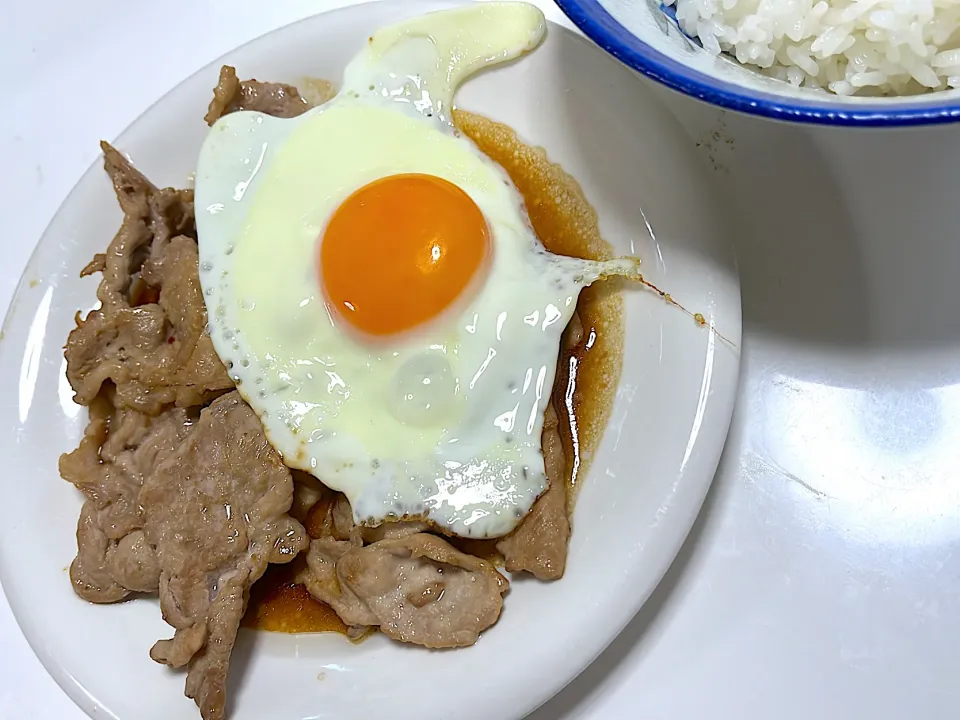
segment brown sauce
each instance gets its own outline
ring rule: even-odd
[[[303,585],[295,582],[295,578],[305,565],[305,558],[301,557],[287,565],[270,565],[264,575],[252,588],[247,610],[241,622],[241,626],[267,631],[291,633],[318,632],[333,632],[346,633],[347,628],[334,611],[327,605],[313,598]]]
[[[619,380],[622,349],[622,301],[609,282],[600,282],[582,292],[576,309],[583,328],[581,341],[571,348],[567,341],[561,349],[553,398],[561,423],[561,436],[568,461],[568,507],[571,512],[577,491],[606,425]],[[610,248],[600,235],[596,214],[576,181],[548,159],[543,150],[524,145],[510,128],[477,115],[456,110],[454,117],[458,128],[504,168],[522,194],[533,227],[544,245],[554,253],[604,260],[613,256]],[[329,606],[314,599],[294,578],[305,563],[301,557],[288,566],[272,566],[253,587],[243,626],[286,633],[346,632],[346,628]],[[452,543],[460,550],[498,564],[502,562],[495,540],[451,539]],[[309,535],[319,537],[329,509],[329,497],[315,505],[305,520]]]

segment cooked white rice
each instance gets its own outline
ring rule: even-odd
[[[796,85],[826,89],[841,95],[898,95],[960,87],[960,0],[664,0],[666,5],[675,5],[679,25],[689,35],[698,37],[705,49],[714,54],[727,53],[742,63],[762,69],[764,73]]]

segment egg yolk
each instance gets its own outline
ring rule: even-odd
[[[333,214],[321,239],[320,252],[321,277],[328,301],[342,318],[362,332],[373,335],[389,335],[411,329],[439,315],[462,293],[485,260],[489,244],[488,227],[481,211],[462,189],[442,178],[423,174],[399,174],[379,179],[359,189],[346,199]]]

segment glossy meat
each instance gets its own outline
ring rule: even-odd
[[[502,608],[502,596],[509,587],[508,581],[488,562],[461,552],[439,537],[424,533],[414,533],[399,538],[379,541],[364,547],[350,542],[327,538],[312,541],[308,557],[308,570],[300,577],[312,595],[331,605],[345,623],[355,628],[375,626],[394,639],[433,648],[459,647],[474,644],[481,632],[495,623]]]
[[[209,125],[213,125],[223,115],[242,110],[259,111],[276,117],[287,118],[294,117],[306,111],[311,106],[300,95],[295,87],[279,83],[264,83],[254,80],[239,81],[234,67],[224,65],[221,70],[217,85],[214,89],[214,95],[204,119]]]
[[[527,571],[542,580],[557,580],[564,574],[570,531],[570,523],[567,508],[567,484],[568,472],[558,428],[558,417],[551,402],[546,410],[542,436],[542,442],[548,486],[516,530],[497,543],[497,548],[504,556],[506,569],[511,572]]]
[[[101,307],[88,313],[70,334],[65,349],[67,376],[79,404],[90,405],[107,382],[115,386],[114,404],[157,416],[171,402],[183,407],[198,404],[233,386],[213,348],[206,329],[206,312],[199,284],[196,240],[182,232],[194,233],[192,192],[156,189],[114,149],[104,143],[105,165],[111,175],[124,216],[122,227],[104,255],[96,257],[83,271],[104,273],[98,291]]]
[[[269,562],[287,563],[308,545],[304,527],[287,515],[294,495],[291,475],[274,449],[268,443],[258,418],[235,391],[221,397],[202,413],[194,429],[173,455],[165,460],[145,482],[139,500],[144,509],[146,538],[156,547],[160,568],[160,603],[164,619],[176,629],[173,639],[158,641],[150,653],[154,659],[177,668],[189,664],[186,687],[187,695],[195,699],[205,720],[223,719],[228,663],[250,587],[263,574]]]
[[[107,394],[97,399],[91,407],[89,423],[80,447],[60,458],[60,474],[80,489],[87,498],[82,509],[77,530],[78,553],[70,568],[71,583],[78,595],[92,602],[114,602],[124,599],[132,592],[155,592],[158,586],[159,572],[154,548],[146,541],[142,531],[144,521],[139,496],[144,479],[174,450],[190,431],[193,414],[183,409],[172,410],[156,418],[128,409],[114,409]]]

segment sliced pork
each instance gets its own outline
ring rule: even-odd
[[[206,329],[206,311],[199,283],[198,258],[193,220],[192,192],[157,189],[112,147],[104,144],[105,165],[111,177],[124,215],[122,227],[103,256],[98,256],[84,269],[84,273],[100,271],[104,274],[97,293],[102,306],[77,319],[77,327],[70,333],[65,349],[67,376],[79,404],[90,405],[108,381],[116,388],[114,403],[151,415],[159,415],[169,403],[184,407],[204,402],[232,387],[232,383],[215,352]]]
[[[568,472],[558,426],[558,418],[552,403],[547,405],[542,436],[542,443],[548,487],[516,530],[497,543],[497,548],[504,557],[506,569],[511,572],[527,571],[542,580],[557,580],[564,574],[570,531],[570,523],[567,508],[567,493],[566,484]]]
[[[312,541],[308,557],[308,569],[300,578],[315,597],[331,605],[345,623],[356,628],[375,626],[394,639],[433,648],[459,647],[474,644],[481,632],[495,623],[502,608],[502,597],[510,584],[490,563],[457,550],[443,539],[427,533],[414,533],[399,538],[379,541],[363,547],[351,542],[327,538]]]
[[[156,418],[128,409],[115,409],[107,392],[91,405],[88,427],[78,449],[60,458],[60,474],[80,489],[86,497],[77,529],[78,554],[69,571],[75,592],[91,602],[114,602],[124,599],[132,592],[157,592],[159,571],[154,547],[146,541],[142,531],[144,521],[139,495],[145,478],[176,449],[191,429],[195,413],[181,409],[172,410]]]
[[[232,112],[243,110],[257,111],[277,117],[288,118],[297,116],[309,109],[310,105],[301,96],[296,87],[278,83],[264,83],[252,79],[243,81],[239,80],[233,67],[225,65],[221,69],[218,83],[214,90],[214,95],[204,119],[208,125],[213,125],[219,118]]]
[[[150,654],[156,660],[174,667],[189,666],[185,692],[198,703],[204,720],[219,720],[224,717],[225,691],[229,660],[251,585],[264,573],[268,563],[287,563],[307,547],[308,539],[302,525],[287,515],[293,499],[293,482],[278,453],[268,443],[258,418],[235,391],[217,399],[204,411],[187,439],[145,480],[140,496],[147,540],[158,550],[160,603],[164,619],[176,629],[173,639],[157,641]]]

